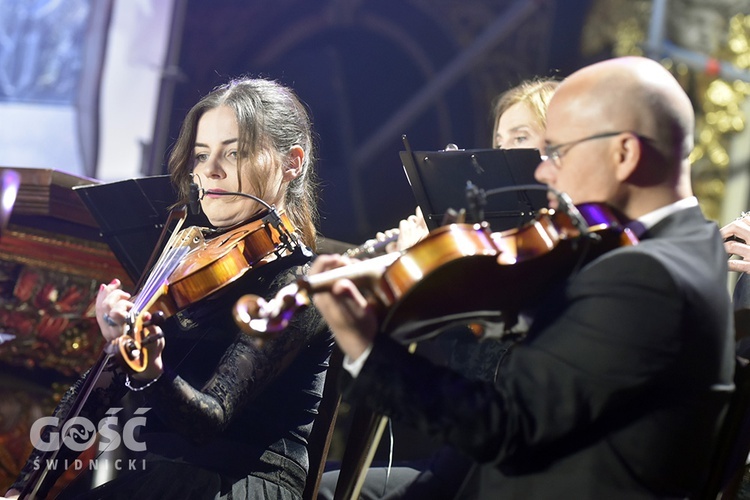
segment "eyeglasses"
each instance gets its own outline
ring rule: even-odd
[[[587,141],[611,137],[624,133],[633,133],[628,131],[617,131],[615,132],[607,132],[585,137],[581,139],[561,144],[550,146],[546,146],[544,149],[544,154],[540,155],[541,160],[544,161],[551,160],[554,165],[559,168],[561,167],[561,157],[574,146]],[[561,149],[568,147],[568,149],[562,153]],[[634,133],[640,140],[641,137]]]

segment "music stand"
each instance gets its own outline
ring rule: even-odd
[[[541,160],[537,149],[515,149],[511,150],[489,149],[423,151],[411,151],[406,141],[407,151],[401,151],[400,156],[409,182],[418,204],[422,210],[429,229],[433,230],[441,224],[445,214],[450,209],[459,210],[465,207],[471,216],[467,197],[467,181],[486,191],[496,188],[531,184],[541,186],[534,178],[534,170]],[[494,232],[516,227],[534,217],[538,210],[547,206],[546,192],[542,190],[526,190],[489,196],[486,200],[483,219],[489,223]],[[480,222],[469,218],[468,222]]]
[[[136,283],[145,270],[152,252],[158,243],[172,205],[176,202],[177,196],[168,175],[156,176],[124,180],[101,184],[78,186],[74,189],[99,225],[101,236],[111,249],[133,281]],[[189,215],[185,225],[197,225],[206,226],[205,215]]]

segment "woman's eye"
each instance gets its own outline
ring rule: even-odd
[[[232,150],[234,151],[230,151],[227,155],[229,157],[235,159],[238,157],[238,154],[236,150]]]
[[[197,153],[195,156],[195,160],[198,162],[203,162],[207,161],[209,155],[205,153]]]
[[[516,136],[514,139],[514,144],[520,144],[525,143],[528,139],[528,137],[526,136]]]

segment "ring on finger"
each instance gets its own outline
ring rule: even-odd
[[[119,326],[117,322],[115,322],[111,316],[106,313],[103,315],[103,319],[106,324],[113,327]]]

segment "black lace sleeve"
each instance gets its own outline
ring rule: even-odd
[[[113,407],[124,396],[124,375],[118,367],[110,361],[105,366],[94,385],[80,412],[80,416],[85,418],[94,423],[99,422],[109,408]],[[59,477],[65,471],[64,463],[70,463],[82,452],[72,450],[66,446],[62,445],[56,455],[56,461],[48,461],[53,451],[45,451],[35,448],[26,463],[12,488],[22,491],[32,477],[36,478],[41,470],[47,467],[48,471],[39,490],[38,498],[44,498]],[[63,443],[63,438],[60,434],[59,429],[78,399],[82,397],[82,391],[91,374],[90,369],[68,389],[57,406],[52,416],[54,420],[42,430],[40,443],[50,443],[53,431],[58,433],[60,443]],[[68,439],[75,439],[76,443],[83,444],[91,438],[91,434],[72,432],[68,431]]]
[[[143,391],[149,404],[170,428],[191,439],[199,442],[212,437],[227,428],[239,410],[251,401],[291,363],[302,349],[326,330],[315,309],[307,309],[297,316],[283,333],[259,347],[254,339],[240,332],[238,327],[234,327],[236,331],[234,339],[225,352],[223,357],[211,376],[202,387],[195,387],[167,368],[164,375],[155,383]],[[264,296],[269,299],[282,287],[296,279],[306,268],[298,266],[276,275]]]

